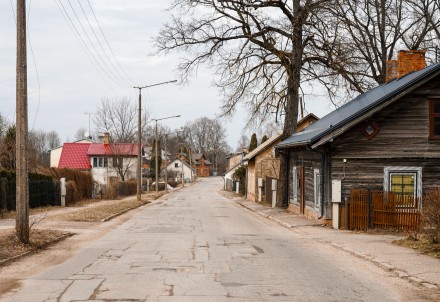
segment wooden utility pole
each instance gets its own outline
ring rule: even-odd
[[[16,234],[19,240],[23,243],[29,243],[29,194],[28,171],[28,156],[27,149],[28,127],[27,92],[27,66],[26,43],[26,0],[17,0],[17,41],[16,76]]]

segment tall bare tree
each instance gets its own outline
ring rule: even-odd
[[[53,131],[49,131],[46,135],[47,142],[47,146],[49,150],[53,149],[60,146],[61,145],[61,141],[59,136],[57,132]]]
[[[187,51],[187,58],[178,66],[185,80],[202,64],[208,64],[215,69],[218,76],[216,82],[223,95],[223,114],[231,114],[239,102],[246,103],[251,113],[251,119],[257,117],[265,117],[275,111],[277,116],[281,111],[285,111],[283,138],[287,138],[296,131],[298,116],[299,93],[301,81],[311,75],[301,67],[305,64],[313,64],[315,57],[309,55],[308,49],[315,46],[312,42],[319,43],[313,40],[314,32],[311,27],[312,22],[316,22],[315,16],[332,4],[333,0],[268,0],[248,1],[226,0],[175,0],[171,8],[174,13],[172,21],[164,26],[156,39],[156,44],[159,51],[166,52],[177,50]],[[286,181],[284,173],[281,173],[279,206],[287,200],[282,186]],[[282,169],[286,169],[287,159],[282,156],[281,165]]]
[[[86,132],[89,132],[84,128],[82,127],[78,129],[74,135],[74,139],[77,140],[81,140],[87,138],[86,136]],[[90,135],[89,133],[88,135]]]
[[[122,99],[115,100],[103,99],[94,116],[94,121],[99,133],[108,132],[114,143],[135,143],[137,140],[137,119],[138,109],[136,103],[127,98],[120,98]],[[144,107],[142,115],[142,132],[145,133],[147,128],[147,124],[149,117],[148,112]]]
[[[193,121],[187,122],[183,128],[183,135],[186,145],[194,151],[199,153],[203,153],[214,165],[214,170],[217,171],[219,167],[219,161],[221,153],[229,154],[230,148],[226,142],[225,129],[217,119],[211,119],[206,117],[202,117]]]
[[[322,22],[314,22],[314,30],[313,49],[318,60],[306,66],[315,79],[326,87],[332,100],[341,95],[341,91],[344,87],[346,92],[362,93],[374,86],[385,83],[386,73],[386,62],[394,58],[399,50],[406,49],[410,50],[434,48],[435,43],[439,41],[435,35],[440,24],[438,0],[366,0],[350,1],[336,0],[334,6],[329,6],[329,11],[315,17]]]

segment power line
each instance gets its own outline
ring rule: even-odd
[[[70,1],[71,0],[67,0],[68,3],[80,26],[82,29],[87,39],[90,43],[98,57],[107,69],[108,71],[112,76],[114,81],[120,85],[124,87],[126,85],[118,79],[114,74],[102,57],[97,50],[94,43],[93,43],[83,25],[77,14]]]
[[[110,80],[111,79],[107,74],[103,68],[96,59],[81,36],[79,32],[74,23],[70,17],[62,2],[59,0],[54,0],[61,13],[66,21],[70,27],[73,33],[80,43],[80,44],[88,56],[93,66],[112,92],[116,95],[116,93],[113,89],[112,85],[109,84],[106,78],[107,76]],[[101,74],[101,73],[105,73],[106,77]]]
[[[31,132],[33,130],[35,125],[38,114],[41,101],[41,90],[40,79],[37,65],[36,60],[31,41],[30,34],[29,26],[30,20],[30,16],[31,4],[32,0],[29,1],[27,16],[27,24],[26,22],[28,34],[27,37],[29,44],[30,49],[35,70],[37,80],[38,88],[38,102],[36,111],[33,123],[31,128]]]
[[[107,39],[97,18],[93,8],[89,0],[87,0],[87,2],[89,6],[98,27],[111,53],[117,64],[121,70],[130,82],[130,83],[134,84],[134,82],[128,75],[120,63],[113,51]]]
[[[113,69],[116,73],[117,76],[123,81],[125,85],[131,85],[131,83],[124,78],[120,73],[113,63],[109,56],[108,56],[107,52],[104,48],[93,27],[80,1],[81,0],[78,0],[78,3],[83,14],[91,30],[105,56],[109,62]]]

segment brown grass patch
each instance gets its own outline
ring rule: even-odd
[[[416,239],[413,237],[407,237],[407,238],[399,240],[394,241],[393,243],[397,245],[414,249],[422,253],[430,256],[435,257],[440,259],[440,243],[432,243],[428,238],[424,237],[420,238],[421,239]]]
[[[119,201],[113,204],[96,206],[65,214],[57,216],[59,218],[70,221],[97,222],[99,222],[103,220],[113,216],[144,205],[151,202],[146,200],[141,201],[133,200],[128,201]]]
[[[0,235],[0,265],[9,259],[20,256],[27,253],[32,252],[36,252],[72,235],[72,234],[67,232],[54,230],[47,230],[37,229],[33,230],[31,235],[29,244],[24,244],[19,241],[15,235],[15,230],[13,229],[2,230],[2,232]]]

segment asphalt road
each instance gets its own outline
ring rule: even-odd
[[[411,284],[394,277],[372,264],[288,229],[244,209],[218,193],[221,187],[221,178],[209,178],[170,194],[150,205],[142,207],[120,224],[114,224],[111,229],[78,246],[72,256],[57,265],[52,265],[22,281],[20,285],[2,297],[0,301],[212,301],[418,301],[417,289]]]

